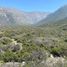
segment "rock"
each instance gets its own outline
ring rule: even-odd
[[[21,65],[21,67],[25,66],[26,64],[27,63],[23,61]]]
[[[48,67],[64,67],[65,61],[65,59],[61,57],[50,57],[46,60],[46,64],[44,64]],[[67,63],[66,62],[66,64],[67,64]]]
[[[1,65],[1,67],[19,67],[20,65],[20,63],[16,62],[12,63],[14,62],[8,62],[6,63]]]
[[[23,67],[26,63],[27,62],[18,63],[20,62],[6,62],[8,63],[1,64],[0,67]]]

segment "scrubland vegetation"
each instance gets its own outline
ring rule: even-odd
[[[65,28],[66,24],[63,24],[59,25],[55,25],[57,26],[53,25],[47,26],[47,25],[44,27],[24,27],[20,26],[14,27],[6,27],[0,28],[0,61],[4,63],[9,62],[20,62],[18,63],[26,62],[26,65],[23,67],[58,67],[62,67],[62,63],[63,63],[64,66],[63,67],[66,67],[67,67],[66,60],[67,62],[67,28],[66,26]],[[51,62],[50,64],[51,60],[53,65],[53,62],[57,62],[52,66],[51,66]],[[53,56],[53,59],[50,57]],[[49,62],[49,66],[48,64]]]

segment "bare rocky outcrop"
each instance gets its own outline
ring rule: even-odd
[[[22,67],[27,63],[23,62],[21,63],[17,62],[6,62],[8,63],[1,64],[0,67]]]
[[[43,60],[42,61],[42,62],[38,64],[34,64],[34,62],[31,67],[67,67],[67,62],[64,58],[60,57],[50,57],[45,60],[47,61]]]
[[[27,66],[32,67],[67,67],[67,60],[66,60],[62,57],[53,57],[53,55],[51,55],[51,56],[46,59],[47,60],[42,59],[41,62],[38,63],[33,61],[26,61],[28,62],[24,61],[22,63],[18,62],[10,62],[4,63],[0,63],[0,67],[29,67]],[[38,55],[37,54],[37,56],[38,56]],[[37,58],[36,57],[36,59],[37,59]]]

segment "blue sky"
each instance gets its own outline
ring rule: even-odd
[[[56,10],[62,6],[67,4],[67,0],[0,0],[0,7],[3,7],[14,8],[26,11],[31,11],[29,12],[34,11],[47,12],[52,12]]]

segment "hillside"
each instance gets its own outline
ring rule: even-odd
[[[63,20],[64,22],[64,20],[67,16],[67,5],[64,6],[60,8],[56,11],[55,12],[50,14],[44,19],[40,21],[39,21],[37,25],[41,25],[41,26],[45,24],[45,23],[48,24],[55,23]],[[60,24],[61,24],[61,23],[60,22]]]
[[[0,23],[1,27],[3,25],[12,25],[17,24],[22,25],[26,24],[24,25],[29,25],[37,22],[41,20],[47,16],[49,14],[44,12],[43,13],[39,12],[27,12],[21,11],[14,9],[4,8],[0,8]]]
[[[67,67],[67,27],[66,25],[62,25],[54,26],[56,25],[50,26],[52,25],[45,27],[35,27],[37,28],[31,27],[26,27],[20,26],[14,27],[16,26],[12,27],[3,27],[5,28],[1,27],[0,30],[0,65],[1,65],[0,67],[23,67],[23,63],[24,63],[24,67],[45,67],[43,66],[48,67]],[[63,65],[65,66],[62,66]]]

